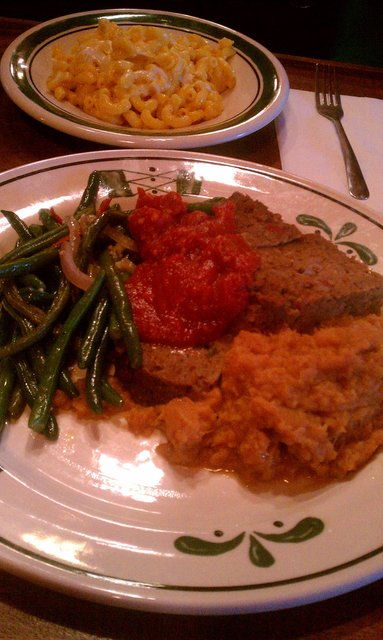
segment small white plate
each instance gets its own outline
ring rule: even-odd
[[[260,44],[237,32],[209,21],[170,12],[128,9],[78,13],[45,22],[27,31],[12,42],[3,55],[0,74],[3,87],[11,99],[28,114],[47,125],[71,135],[111,146],[150,148],[194,148],[217,144],[245,136],[265,126],[279,114],[285,105],[289,91],[289,83],[283,67],[275,57]],[[236,53],[232,63],[237,79],[235,88],[227,92],[224,112],[217,118],[186,129],[162,132],[133,130],[108,124],[89,116],[76,107],[58,101],[47,91],[46,84],[51,68],[51,49],[53,44],[58,44],[68,52],[81,32],[97,28],[97,22],[102,17],[110,19],[121,25],[141,24],[159,26],[172,30],[198,34],[209,39],[217,40],[225,36],[233,40]]]
[[[59,417],[60,437],[54,444],[28,430],[25,416],[2,432],[0,450],[0,566],[10,572],[79,597],[142,610],[191,614],[246,613],[279,609],[321,600],[355,589],[383,576],[383,505],[381,494],[383,479],[383,459],[381,453],[349,481],[328,484],[298,493],[277,490],[275,486],[252,492],[228,475],[203,471],[192,473],[170,467],[156,452],[157,437],[136,438],[121,426],[104,421],[97,426],[80,423],[71,415]],[[201,197],[227,196],[237,189],[261,201],[286,220],[298,224],[303,231],[318,229],[342,249],[354,253],[383,273],[383,224],[368,210],[316,185],[276,170],[231,159],[183,151],[129,150],[110,150],[47,160],[5,172],[0,177],[1,208],[17,211],[23,219],[32,222],[39,208],[54,206],[58,214],[69,215],[77,205],[90,173],[96,169],[123,169],[135,194],[138,186],[161,193],[171,189]],[[16,240],[5,218],[0,221],[0,256]]]

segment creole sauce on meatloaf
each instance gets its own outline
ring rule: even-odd
[[[126,288],[133,310],[134,318],[142,341],[181,347],[204,345],[217,339],[225,333],[233,319],[245,310],[249,301],[249,290],[260,261],[257,254],[236,230],[235,215],[235,204],[230,201],[219,201],[209,213],[200,210],[189,211],[178,193],[155,196],[140,190],[136,209],[128,218],[130,232],[137,244],[142,259],[126,283]]]

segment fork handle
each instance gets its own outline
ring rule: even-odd
[[[357,159],[345,132],[344,128],[339,120],[333,122],[334,123],[339,139],[345,163],[349,190],[350,194],[357,199],[367,199],[369,196],[369,191]]]

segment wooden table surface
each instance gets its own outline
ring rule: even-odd
[[[329,600],[296,608],[251,615],[201,617],[146,613],[106,606],[73,598],[30,583],[0,570],[0,639],[37,640],[70,640],[111,639],[203,640],[207,638],[231,639],[238,636],[242,640],[379,640],[383,639],[383,580]],[[101,145],[71,137],[51,129],[31,118],[15,106],[0,88],[0,171],[27,163],[62,155],[106,148]],[[272,123],[260,131],[240,140],[200,150],[206,152],[245,159],[280,168],[280,159],[274,124]],[[383,98],[383,69],[338,63],[342,93]],[[315,60],[278,55],[289,76],[291,87],[313,91]],[[34,24],[23,20],[0,19],[0,55],[13,39]]]

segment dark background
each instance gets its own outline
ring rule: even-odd
[[[383,67],[383,0],[213,0],[196,0],[189,2],[182,0],[139,0],[131,5],[125,6],[117,0],[114,2],[98,0],[50,0],[49,4],[35,6],[35,2],[22,0],[8,3],[3,0],[0,14],[6,17],[27,18],[42,21],[59,16],[87,10],[112,8],[135,8],[172,11],[208,19],[241,32],[262,44],[274,53],[279,53],[341,61]]]

